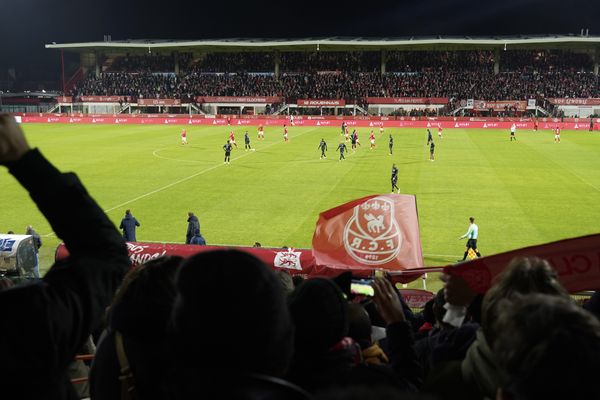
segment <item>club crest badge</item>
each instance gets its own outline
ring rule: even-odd
[[[296,252],[289,248],[288,251],[281,252],[277,252],[275,256],[274,263],[275,268],[276,267],[297,270],[302,270],[301,263],[301,252]]]
[[[352,258],[363,264],[376,265],[385,264],[397,256],[402,244],[402,236],[399,225],[396,220],[394,203],[386,198],[375,197],[355,207],[353,214],[346,224],[344,230],[344,245],[347,252]]]

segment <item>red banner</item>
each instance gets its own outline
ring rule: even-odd
[[[160,125],[166,124],[179,125],[227,125],[228,121],[226,117],[220,118],[175,115],[167,117],[163,115],[143,114],[105,114],[92,116],[76,114],[69,116],[58,114],[28,114],[22,116],[22,123],[56,123],[79,124],[137,124]],[[533,130],[534,124],[530,119],[524,122],[516,122],[518,119],[495,122],[483,120],[477,121],[467,118],[452,120],[421,120],[409,118],[393,120],[345,120],[349,127],[364,128],[373,128],[381,126],[385,128],[433,128],[490,129],[510,129],[513,123],[520,129]],[[574,118],[569,121],[565,117],[565,122],[551,119],[544,121],[540,119],[538,129],[543,130],[551,130],[558,126],[563,130],[589,130],[589,119],[581,119],[578,123]],[[270,118],[252,119],[248,118],[230,119],[231,125],[248,126],[280,126],[289,123],[288,119],[271,117]],[[294,118],[294,126],[326,127],[331,126],[339,127],[342,120],[334,119],[318,119],[314,118],[308,119]],[[600,119],[594,119],[594,131],[600,130]]]
[[[326,211],[320,214],[312,242],[316,264],[363,270],[383,269],[390,270],[403,270],[423,267],[423,259],[420,239],[416,203],[414,195],[391,195],[368,196],[342,205]]]
[[[314,107],[326,107],[345,106],[346,103],[344,99],[297,99],[297,106]]]
[[[581,105],[586,106],[591,106],[600,105],[600,98],[553,98],[549,100],[551,104],[558,105],[573,105],[577,106]]]
[[[321,265],[316,265],[314,256],[310,249],[290,249],[225,246],[204,246],[176,244],[131,242],[127,246],[130,260],[133,266],[138,265],[153,259],[168,255],[176,255],[185,258],[189,257],[200,252],[224,249],[234,249],[247,252],[259,258],[267,265],[276,270],[283,269],[292,274],[299,274],[311,277],[335,277],[347,269]],[[421,270],[414,274],[405,273],[401,276],[394,276],[392,281],[406,283],[416,280],[430,270]],[[373,278],[373,269],[353,269],[353,275],[362,278]],[[55,254],[55,259],[60,260],[65,258],[70,254],[62,242],[57,248]],[[413,302],[422,301],[423,297],[414,297]],[[408,295],[418,295],[412,292]]]
[[[487,111],[492,108],[495,111],[505,111],[505,108],[510,108],[515,109],[518,111],[526,111],[527,107],[527,101],[507,100],[509,101],[493,101],[475,100],[474,102],[473,109],[476,111]]]
[[[73,102],[73,98],[70,96],[59,96],[55,98],[58,103],[71,103]]]
[[[112,103],[119,102],[119,100],[123,100],[124,96],[80,96],[79,98],[81,102],[95,102],[99,103],[112,102]]]
[[[176,106],[181,105],[181,100],[177,99],[138,99],[137,102],[138,105],[151,106]]]
[[[127,245],[130,261],[135,266],[166,255],[176,255],[186,258],[198,253],[214,250],[230,249],[234,249],[250,253],[260,259],[268,265],[276,269],[284,269],[293,274],[309,274],[315,265],[311,250],[303,249],[282,249],[224,246],[206,246],[175,244],[128,242]],[[65,258],[70,254],[62,242],[57,248],[54,259],[59,260]]]
[[[414,97],[367,97],[366,100],[368,104],[416,104],[423,105],[436,104],[448,104],[448,98],[436,98]]]
[[[283,98],[275,96],[263,96],[243,97],[221,96],[201,96],[197,97],[197,103],[270,103],[278,103],[282,102]]]
[[[462,277],[472,289],[478,293],[483,293],[491,287],[494,278],[500,274],[513,258],[520,256],[536,256],[547,260],[555,268],[564,287],[570,292],[600,289],[600,234],[596,234],[529,247],[477,259],[445,268],[446,273]]]

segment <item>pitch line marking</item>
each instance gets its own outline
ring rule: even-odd
[[[187,177],[180,179],[169,184],[136,197],[132,199],[105,210],[103,211],[107,213],[141,199],[147,197],[165,190],[211,171],[224,166],[225,164],[217,164],[210,167],[202,170]],[[240,159],[247,156],[251,154],[256,154],[256,152],[249,152],[234,158],[233,161]],[[261,149],[265,149],[286,142],[281,142],[277,141],[266,146]],[[307,133],[315,130],[315,128],[303,132],[292,137],[298,137]]]
[[[162,147],[164,148],[160,148],[153,150],[152,155],[160,159],[179,162],[198,163],[204,163],[208,161],[206,160],[188,160],[172,158],[162,156],[157,153],[160,152],[164,150],[170,148],[168,147]]]

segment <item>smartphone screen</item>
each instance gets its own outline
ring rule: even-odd
[[[374,291],[372,286],[371,285],[372,280],[366,280],[354,281],[354,279],[351,283],[351,293],[366,296],[371,296],[371,298],[374,294]]]

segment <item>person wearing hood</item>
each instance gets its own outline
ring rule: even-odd
[[[199,219],[195,216],[193,212],[188,212],[188,220],[187,218],[188,225],[186,235],[186,244],[190,244],[194,235],[198,234],[199,236],[200,232],[200,226]]]
[[[130,209],[127,209],[124,217],[121,222],[119,227],[123,232],[123,237],[126,242],[136,242],[136,227],[140,227],[140,223],[137,220],[131,213]]]

